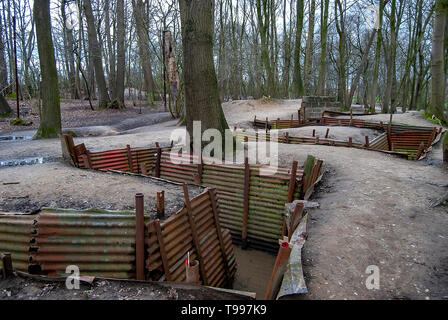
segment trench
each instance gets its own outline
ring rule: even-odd
[[[53,157],[25,157],[27,158],[16,159],[6,160],[0,161],[0,168],[5,167],[13,167],[30,165],[34,165],[48,163],[60,161],[63,158]]]
[[[237,264],[237,270],[233,284],[233,289],[243,291],[256,293],[256,297],[259,301],[264,298],[275,262],[277,256],[272,253],[259,250],[251,249],[244,250],[240,247],[234,244],[234,253]]]

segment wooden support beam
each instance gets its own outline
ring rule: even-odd
[[[157,208],[158,218],[160,219],[164,219],[165,211],[165,191],[160,191],[162,192],[157,192]]]
[[[243,225],[242,234],[243,248],[247,248],[247,231],[248,225],[249,205],[250,183],[250,167],[247,156],[245,159],[245,167],[244,171],[245,175],[244,181],[243,210]]]
[[[165,277],[167,281],[173,281],[168,260],[168,257],[166,248],[159,220],[155,220],[154,222],[154,226],[156,231],[158,241],[163,265],[165,273]]]
[[[155,176],[158,178],[160,178],[161,168],[161,157],[162,151],[160,147],[157,147],[157,154],[156,161],[155,172]]]
[[[393,150],[392,146],[391,133],[391,125],[388,125],[387,130],[387,134],[388,146],[388,150],[391,151]]]
[[[135,235],[136,251],[136,280],[145,280],[145,246],[144,232],[145,228],[144,219],[144,195],[140,193],[135,195],[135,201],[136,223],[136,231]]]
[[[220,225],[218,208],[217,204],[216,193],[216,189],[212,188],[214,189],[208,189],[208,191],[212,207],[213,214],[217,231],[219,243],[220,245],[224,267],[226,273],[227,283],[230,287],[231,283],[231,276],[229,268],[229,263],[225,248],[224,242],[222,234],[222,230]]]
[[[188,219],[190,226],[193,238],[194,243],[198,257],[198,258],[200,265],[200,271],[202,279],[203,285],[207,286],[208,285],[207,276],[206,278],[205,266],[204,264],[202,251],[199,240],[196,225],[193,216],[193,212],[191,206],[188,190],[188,186],[185,182],[183,185],[184,196]]]
[[[6,252],[4,253],[0,253],[0,259],[2,262],[3,267],[2,268],[2,275],[3,279],[6,279],[14,274],[14,271],[12,262],[11,253]]]
[[[133,173],[134,172],[133,167],[133,161],[131,149],[130,145],[128,145],[126,146],[127,150],[127,155],[129,168],[129,172]]]
[[[288,192],[288,202],[286,203],[292,203],[294,199],[294,195],[296,184],[297,170],[298,166],[298,162],[296,161],[294,161],[292,167],[290,175],[289,189]]]
[[[326,133],[325,138],[327,139],[328,138],[330,129],[328,127]]]

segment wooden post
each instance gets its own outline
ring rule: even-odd
[[[325,138],[328,138],[330,129],[328,127],[326,133]]]
[[[194,261],[189,261],[186,267],[186,282],[189,283],[196,284],[200,284],[199,268],[199,264],[200,265],[198,260],[192,260]]]
[[[200,271],[202,278],[203,284],[207,287],[208,283],[205,270],[205,266],[203,262],[203,256],[196,228],[196,225],[193,216],[193,212],[191,207],[191,203],[189,198],[188,187],[187,183],[183,183],[183,187],[185,203],[187,210],[187,214],[192,234],[197,253],[200,266]]]
[[[312,182],[312,175],[315,165],[315,157],[310,155],[309,154],[305,162],[304,169],[302,185],[302,196],[306,196],[305,195]]]
[[[5,279],[11,276],[12,276],[14,271],[12,262],[11,253],[5,253],[7,252],[3,253],[0,253],[0,259],[2,262],[3,267],[2,270],[2,275],[3,279]]]
[[[286,132],[285,136],[286,138],[286,143],[289,144],[290,142],[289,136],[289,132]]]
[[[197,165],[197,175],[195,177],[195,183],[199,185],[203,184],[202,183],[203,166],[202,161],[201,162],[201,163]]]
[[[301,107],[303,108],[303,122],[305,125],[306,121],[306,110],[305,106]]]
[[[280,118],[277,118],[276,129],[279,130],[280,130]]]
[[[297,203],[293,214],[291,218],[289,230],[288,235],[288,239],[291,240],[291,238],[295,230],[297,220],[298,221],[300,221],[300,219],[303,213],[304,208],[304,204],[302,202],[298,202],[300,203]]]
[[[87,164],[87,168],[89,169],[93,169],[93,167],[91,159],[91,154],[89,150],[86,150]]]
[[[256,114],[254,117],[254,128],[256,125]]]
[[[135,195],[135,201],[136,223],[136,232],[135,236],[136,250],[136,280],[145,280],[145,271],[144,273],[145,265],[145,259],[144,261],[145,253],[145,246],[144,231],[145,227],[144,220],[144,195],[140,193]]]
[[[437,132],[437,128],[435,126],[434,128],[429,139],[427,144],[427,148],[431,147],[432,143],[434,140],[436,136]]]
[[[367,136],[365,136],[365,146],[368,150],[370,148],[369,139],[369,137]]]
[[[171,275],[167,252],[164,239],[163,236],[159,220],[155,220],[154,223],[155,228],[159,244],[160,251],[163,265],[165,273],[165,277],[167,281],[171,281],[173,280]]]
[[[131,149],[130,145],[127,145],[127,155],[129,168],[129,172],[133,173],[134,172],[133,165],[133,161]]]
[[[269,126],[269,121],[267,116],[266,119],[265,128],[266,134],[268,132]]]
[[[315,137],[316,135],[316,131],[314,128],[313,131],[312,136]]]
[[[157,147],[157,156],[156,161],[155,176],[158,178],[160,178],[161,168],[160,169],[161,163],[161,155],[162,151],[160,147]]]
[[[416,159],[414,159],[418,161],[420,158],[424,150],[425,146],[424,142],[421,142],[421,143],[419,147],[418,153],[416,155]]]
[[[349,139],[348,146],[351,147],[352,147],[352,137],[349,137]]]
[[[391,151],[393,150],[392,146],[391,135],[391,125],[388,125],[387,130],[387,134],[388,146],[388,150]]]
[[[298,113],[298,118],[299,126],[302,122],[301,121],[301,112],[299,108]]]
[[[159,220],[164,218],[165,210],[165,191],[160,191],[162,192],[157,192],[157,210]]]
[[[220,225],[218,209],[217,208],[217,202],[215,194],[216,194],[216,189],[213,188],[208,190],[212,207],[213,214],[217,231],[219,243],[220,245],[222,256],[224,267],[226,274],[227,282],[229,286],[230,284],[230,276],[229,263],[228,261],[222,234],[222,229]]]
[[[249,206],[250,184],[250,167],[247,156],[245,159],[245,166],[244,191],[243,212],[243,224],[242,235],[243,249],[247,248],[247,232],[248,224]]]
[[[293,123],[293,113],[291,116],[290,124],[290,128],[293,128],[294,124]]]
[[[292,248],[286,240],[281,241],[280,247],[275,263],[271,276],[268,286],[264,299],[267,300],[274,300],[277,293],[281,284],[281,280],[285,271],[291,252]]]
[[[288,196],[288,202],[286,203],[292,203],[294,199],[294,193],[296,185],[297,170],[298,166],[298,162],[296,161],[294,161],[292,166],[289,185]]]

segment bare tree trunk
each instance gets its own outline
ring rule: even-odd
[[[396,27],[396,0],[392,0],[392,8],[390,18],[391,37],[390,42],[389,54],[389,58],[387,64],[387,71],[386,90],[384,99],[383,103],[383,107],[385,110],[389,110],[390,102],[391,98],[393,81],[395,72],[394,67],[395,67],[396,49],[396,40],[397,36]],[[391,107],[391,113],[395,113],[395,107],[393,104]]]
[[[377,32],[377,39],[375,55],[375,61],[373,77],[371,94],[370,101],[370,112],[375,113],[377,95],[378,83],[379,69],[381,53],[382,43],[382,26],[384,6],[384,0],[380,0],[379,15],[379,28]]]
[[[42,107],[40,125],[35,137],[36,139],[49,138],[55,138],[61,135],[61,124],[60,101],[58,83],[58,78],[51,31],[50,7],[49,0],[34,0],[34,7],[33,12],[36,25],[36,31],[41,74],[42,79],[41,84]]]
[[[163,48],[164,50],[165,62],[169,87],[170,97],[170,106],[175,105],[178,99],[179,89],[179,75],[177,66],[172,36],[171,37],[171,32],[166,30],[167,31],[163,31],[164,43],[165,47]],[[174,110],[173,115],[180,118],[182,110]]]
[[[352,103],[353,97],[358,87],[359,82],[361,74],[362,74],[365,69],[365,67],[370,50],[371,47],[377,31],[378,30],[374,29],[371,35],[365,51],[363,55],[361,63],[357,72],[354,79],[352,81],[350,91],[347,98],[346,105],[345,105],[347,109],[350,109]]]
[[[133,9],[133,13],[135,18],[136,24],[136,30],[138,39],[139,53],[144,76],[145,84],[145,89],[147,94],[150,98],[151,102],[156,99],[155,95],[156,95],[152,71],[151,59],[150,54],[149,39],[146,27],[147,26],[146,19],[146,11],[142,0],[132,0]]]
[[[118,108],[122,108],[126,106],[124,106],[124,91],[125,69],[125,42],[125,29],[126,27],[124,17],[124,0],[117,0],[117,64],[116,87],[116,96],[114,97],[118,103]]]
[[[302,80],[300,59],[301,55],[301,43],[303,27],[304,9],[304,0],[297,0],[297,4],[296,11],[297,11],[296,26],[295,47],[294,52],[294,70],[293,74],[294,88],[294,97],[297,98],[304,95],[304,89]]]
[[[0,115],[8,115],[12,113],[12,110],[3,95],[4,94],[0,94]]]
[[[305,69],[304,71],[305,75],[304,84],[305,88],[305,92],[308,96],[312,94],[312,87],[311,83],[312,79],[312,59],[314,47],[314,33],[315,11],[315,0],[311,0],[308,28],[308,35],[306,47],[305,58]]]
[[[95,71],[95,75],[96,81],[98,87],[99,103],[99,108],[107,108],[110,103],[110,99],[106,84],[103,68],[101,50],[97,38],[94,16],[93,17],[91,2],[90,0],[84,0],[83,5],[86,17],[88,30],[89,48],[92,55],[93,63]]]
[[[326,1],[322,1],[321,6],[323,6],[321,9],[321,50],[320,65],[319,72],[318,85],[317,94],[321,96],[325,95],[326,70],[327,62],[326,63],[327,48],[328,21],[329,7],[329,0],[324,0]]]
[[[444,111],[446,80],[445,55],[446,27],[448,11],[448,4],[446,0],[436,0],[436,11],[435,15],[431,57],[432,59],[431,65],[432,79],[432,87],[431,102],[427,112],[435,116],[440,120],[446,123],[448,121],[445,116]]]
[[[68,62],[68,76],[70,88],[71,95],[71,99],[79,99],[79,95],[77,87],[76,72],[73,49],[74,51],[74,42],[73,33],[72,29],[67,27],[67,24],[72,26],[72,22],[68,20],[66,14],[65,9],[65,5],[68,0],[61,0],[61,14],[63,21],[63,28],[66,42],[64,43],[66,47],[65,48],[66,53]]]
[[[340,0],[336,0],[335,7],[335,16],[336,26],[339,37],[339,46],[338,81],[338,99],[342,105],[346,105],[346,75],[345,52],[345,29],[344,16],[341,2]]]
[[[223,112],[219,96],[217,81],[213,57],[213,53],[214,1],[206,0],[180,0],[179,3],[181,17],[184,72],[183,71],[185,89],[186,109],[186,122],[187,130],[191,137],[193,132],[193,121],[202,121],[202,131],[211,128],[217,129],[224,135],[225,129],[229,128]]]
[[[105,0],[104,2],[105,20],[105,24],[106,28],[105,29],[107,46],[108,54],[108,76],[109,92],[114,98],[116,94],[116,62],[115,64],[116,58],[116,53],[114,47],[114,43],[112,40],[110,29],[111,29],[110,12],[110,0]],[[113,37],[116,37],[115,33]]]
[[[2,25],[1,14],[0,16],[0,96],[3,96],[4,94],[3,90],[7,88],[8,86],[8,74],[4,51],[5,47],[3,41],[3,23]]]
[[[268,32],[270,24],[270,20],[269,7],[268,0],[256,0],[257,14],[259,31],[261,40],[261,60],[267,75],[267,84],[263,91],[266,95],[272,96],[274,93],[274,77],[273,70],[269,56],[269,43]]]

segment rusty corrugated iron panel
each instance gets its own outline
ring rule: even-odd
[[[154,221],[149,224],[148,253],[147,267],[150,272],[158,271],[164,274],[166,280],[180,282],[186,281],[186,260],[189,252],[191,260],[200,260],[205,271],[205,278],[208,285],[219,287],[227,285],[228,277],[234,277],[236,270],[236,264],[233,249],[232,239],[228,230],[218,231],[214,218],[212,203],[208,190],[192,199],[189,203],[194,224],[194,229],[190,223],[188,210],[184,208],[163,222]],[[220,245],[218,232],[222,232],[223,241],[222,248]],[[197,250],[194,239],[195,235],[199,242],[200,250]],[[197,252],[201,252],[201,256]]]
[[[29,252],[31,243],[35,229],[34,225],[37,215],[13,214],[0,212],[0,252],[7,252],[11,253],[13,265],[14,268],[20,271],[28,272],[30,254]]]
[[[51,276],[60,276],[64,274],[67,266],[74,265],[79,267],[82,275],[100,276],[123,279],[130,279],[135,278],[135,211],[118,211],[92,210],[80,211],[44,208],[37,219],[36,227],[37,233],[32,244],[31,263],[35,270],[40,269],[41,273]]]

